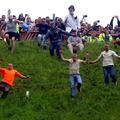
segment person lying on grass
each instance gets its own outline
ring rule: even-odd
[[[77,86],[78,92],[82,92],[81,91],[82,80],[80,76],[79,71],[80,64],[88,64],[89,56],[89,52],[87,51],[86,53],[87,57],[85,61],[78,59],[77,58],[77,54],[73,54],[72,57],[72,59],[67,59],[63,58],[62,52],[62,48],[60,48],[59,51],[61,60],[65,62],[69,63],[70,76],[70,80],[71,92],[71,99],[75,98],[75,82],[77,82]]]
[[[1,74],[3,78],[0,83],[0,90],[3,90],[3,94],[2,94],[1,98],[5,98],[8,94],[8,92],[11,90],[9,89],[13,86],[13,82],[16,75],[17,76],[23,79],[26,79],[31,78],[27,75],[26,77],[22,75],[17,71],[13,69],[13,66],[10,62],[7,67],[7,69],[1,68],[0,69],[0,74]],[[3,61],[2,58],[1,60],[0,58],[0,65]]]

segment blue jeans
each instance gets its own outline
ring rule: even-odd
[[[54,51],[52,50],[56,49],[54,48],[57,47],[56,50],[56,55],[57,55],[61,54],[59,53],[59,49],[61,46],[61,42],[54,42],[56,43],[51,43],[50,46],[50,51],[52,51],[53,53],[54,54]]]
[[[82,85],[82,81],[80,75],[78,74],[74,74],[76,75],[70,75],[70,81],[71,93],[72,96],[75,96],[75,82],[78,82],[76,83]]]
[[[43,40],[45,36],[45,34],[39,34],[37,39],[38,45],[39,47],[41,43],[41,40]],[[48,42],[48,40],[45,44],[44,42],[44,46],[47,46]]]
[[[110,65],[111,66],[107,66],[103,67],[103,71],[105,78],[105,84],[108,85],[109,83],[109,78],[108,74],[109,72],[112,79],[112,83],[113,81],[115,83],[117,80],[114,73],[114,66]]]

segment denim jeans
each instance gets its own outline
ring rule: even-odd
[[[59,49],[61,46],[61,42],[54,42],[56,43],[51,43],[50,46],[50,51],[52,51],[56,48],[54,47],[58,47],[56,49],[56,55],[59,55]]]
[[[108,74],[109,72],[112,79],[112,83],[113,81],[115,83],[117,80],[114,73],[114,66],[111,65],[103,67],[103,71],[105,78],[105,84],[108,85],[109,83],[109,78]]]
[[[38,45],[39,47],[41,43],[41,40],[43,40],[45,36],[45,34],[39,34],[37,39]],[[44,43],[44,46],[47,46],[48,42],[48,41]]]
[[[78,82],[76,83],[82,85],[82,81],[80,75],[78,74],[74,74],[76,75],[70,75],[70,81],[71,93],[72,96],[75,96],[75,82]]]

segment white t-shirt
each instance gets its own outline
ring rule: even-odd
[[[73,60],[74,59],[65,59],[69,62],[69,66],[70,74],[79,74],[79,69],[80,65],[83,61],[84,60],[77,59],[75,63]]]
[[[113,57],[117,57],[118,56],[114,51],[110,50],[108,52],[104,51],[102,52],[98,58],[98,59],[102,59],[103,57],[103,67],[106,66],[113,65],[114,67],[113,58]]]

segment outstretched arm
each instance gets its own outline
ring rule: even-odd
[[[96,59],[95,61],[91,62],[89,62],[89,64],[93,64],[100,61],[100,59]]]
[[[28,74],[27,76],[20,75],[19,77],[23,79],[29,79],[30,78]]]
[[[120,59],[120,56],[118,56],[115,58]]]
[[[86,52],[87,57],[85,61],[81,62],[84,64],[88,64],[89,56],[89,51]]]
[[[3,59],[0,59],[0,65],[3,61]]]
[[[60,57],[62,61],[67,62],[69,62],[67,60],[63,58],[62,52],[62,48],[59,48]]]
[[[6,24],[6,23],[7,22],[3,23],[0,29],[0,33],[1,32],[3,28]]]

